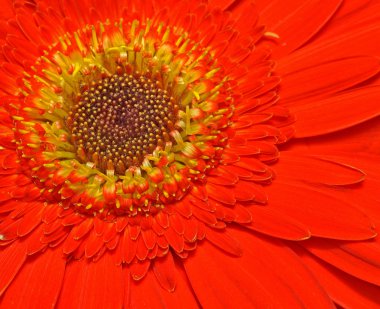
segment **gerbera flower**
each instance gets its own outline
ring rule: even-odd
[[[228,308],[243,307],[328,308],[337,305],[349,308],[371,308],[380,306],[380,248],[376,227],[380,220],[379,177],[379,98],[380,44],[379,1],[255,1],[103,1],[39,0],[11,1],[1,0],[0,141],[0,280],[1,306],[5,308],[183,308]]]

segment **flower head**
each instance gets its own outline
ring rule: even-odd
[[[372,0],[362,6],[349,1],[291,3],[286,7],[278,1],[199,1],[103,1],[89,0],[81,1],[6,1],[2,17],[0,89],[0,239],[3,276],[0,281],[3,306],[30,304],[62,308],[178,307],[231,308],[238,304],[251,307],[318,307],[375,305],[379,285],[376,253],[379,249],[376,229],[379,201],[374,194],[379,180],[374,163],[379,155],[374,138],[362,138],[378,131],[378,73],[380,69],[377,43],[368,39],[379,33],[377,19],[363,17],[380,4]],[[357,285],[366,292],[356,295],[349,292]],[[351,45],[353,38],[360,43]]]
[[[125,22],[121,19],[114,22],[99,23],[91,27],[87,25],[78,31],[59,38],[57,45],[49,46],[49,51],[39,58],[23,80],[24,89],[20,89],[21,103],[11,105],[18,147],[21,159],[28,162],[30,174],[43,189],[51,189],[46,195],[71,207],[77,206],[78,210],[105,217],[126,214],[130,216],[154,214],[166,204],[180,200],[189,189],[193,181],[201,181],[205,175],[218,161],[228,138],[228,125],[233,113],[233,100],[228,79],[221,71],[210,53],[210,49],[192,41],[182,29],[172,29],[159,21],[133,19]]]

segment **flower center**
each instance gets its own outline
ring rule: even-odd
[[[152,153],[157,146],[162,146],[171,139],[168,133],[174,128],[178,106],[174,106],[173,99],[166,90],[160,89],[158,81],[154,81],[143,75],[136,73],[131,75],[125,73],[121,75],[115,74],[109,77],[102,79],[97,83],[93,82],[89,88],[82,91],[79,101],[70,112],[67,123],[71,133],[72,141],[76,147],[78,156],[83,162],[94,162],[100,171],[115,170],[116,174],[124,174],[127,169],[132,166],[139,166],[143,161],[145,156]]]
[[[26,172],[41,190],[42,198],[60,202],[64,208],[73,208],[78,212],[90,215],[111,216],[145,216],[154,215],[168,204],[175,203],[183,198],[192,187],[192,183],[206,182],[206,176],[219,162],[230,135],[228,130],[234,107],[229,79],[216,60],[211,49],[191,40],[181,29],[166,27],[162,23],[136,20],[126,23],[121,20],[114,23],[108,22],[84,28],[60,38],[59,43],[50,46],[38,60],[30,72],[25,72],[24,86],[20,91],[20,105],[14,105],[15,137],[18,148],[18,153]]]

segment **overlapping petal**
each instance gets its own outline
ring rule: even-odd
[[[318,1],[227,1],[96,1],[4,1],[0,17],[0,261],[0,305],[6,307],[16,306],[72,308],[144,307],[163,308],[265,307],[302,308],[334,308],[334,303],[344,307],[375,307],[380,305],[377,298],[380,250],[376,227],[380,221],[378,190],[380,171],[378,167],[379,99],[379,44],[378,1],[331,1],[322,4]],[[183,196],[167,203],[159,211],[142,216],[88,214],[75,208],[77,192],[70,187],[62,187],[58,194],[53,188],[59,183],[85,181],[82,174],[62,170],[49,177],[50,172],[24,160],[29,155],[42,163],[45,154],[35,151],[43,141],[36,138],[43,130],[38,126],[27,132],[28,124],[17,111],[28,103],[22,99],[32,75],[40,73],[35,67],[37,58],[55,49],[66,35],[91,27],[103,27],[100,23],[122,20],[130,26],[133,20],[175,28],[179,54],[187,47],[179,33],[187,33],[189,40],[208,50],[229,83],[219,83],[230,95],[228,99],[233,113],[217,124],[219,142],[196,149],[189,143],[183,152],[194,169],[203,176],[189,178],[191,184],[185,189],[180,181],[168,180],[164,188],[170,193],[184,191]],[[201,61],[191,76],[193,81],[218,74],[207,70],[207,63]],[[191,94],[193,100],[201,100],[213,88],[205,82]],[[101,190],[107,204],[116,198],[117,185],[104,186]],[[196,127],[196,136],[207,135],[211,129],[205,125]],[[203,110],[215,112],[215,104],[207,102]],[[194,109],[192,117],[199,119],[201,111]],[[77,45],[81,49],[77,37],[69,42]],[[363,292],[354,289],[358,285]]]

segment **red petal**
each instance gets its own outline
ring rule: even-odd
[[[35,231],[28,236],[27,247],[27,251],[28,255],[32,255],[40,251],[41,251],[47,247],[47,244],[42,243],[41,240],[42,234],[43,236],[44,225],[40,225]]]
[[[156,216],[155,219],[157,220],[155,220],[161,227],[165,229],[168,228],[169,224],[168,216],[167,214],[163,212],[159,212]]]
[[[369,0],[352,0],[348,2],[347,1],[343,2],[339,10],[335,16],[337,18],[341,18],[342,16],[346,16],[350,14],[355,13],[359,11],[364,8],[367,8],[370,4],[373,1]]]
[[[41,223],[41,217],[44,210],[44,206],[43,203],[36,203],[36,205],[25,215],[21,221],[17,231],[18,236],[24,236],[28,234],[34,229]]]
[[[55,307],[61,288],[62,281],[64,276],[66,261],[63,257],[61,250],[50,250],[50,249],[41,254],[29,259],[24,265],[17,277],[17,278],[8,289],[2,299],[1,304],[4,308],[25,308],[26,303],[28,308],[51,308]]]
[[[217,220],[214,214],[208,211],[205,211],[197,207],[193,207],[193,209],[192,211],[194,216],[201,221],[209,225],[213,225],[217,224]]]
[[[19,202],[14,200],[12,200],[5,203],[3,203],[0,208],[0,212],[1,214],[4,213],[13,212],[18,206]]]
[[[233,189],[236,199],[236,200],[241,201],[247,202],[248,201],[254,201],[263,204],[267,203],[268,199],[268,198],[264,189],[260,186],[248,182],[240,181]]]
[[[238,178],[245,179],[249,178],[253,176],[253,173],[250,171],[244,168],[235,165],[231,165],[229,166],[225,166],[226,169],[238,176]]]
[[[188,199],[184,199],[179,202],[175,204],[175,208],[177,212],[181,214],[183,216],[187,218],[190,218],[192,214],[192,212],[190,204]]]
[[[297,118],[295,125],[296,129],[296,137],[306,137],[319,135],[333,132],[347,128],[369,120],[380,115],[380,107],[377,103],[380,97],[380,86],[370,86],[353,90],[322,100],[315,100],[312,102],[292,105],[290,108]]]
[[[365,177],[365,173],[358,169],[347,164],[341,163],[320,155],[314,155],[302,154],[298,152],[286,151],[281,152],[281,157],[278,164],[274,166],[274,169],[279,178],[284,179],[284,178],[293,179],[305,183],[332,186],[340,186],[357,184],[363,181]]]
[[[185,260],[184,264],[187,275],[200,303],[203,308],[265,308],[273,306],[275,301],[255,278],[240,265],[240,259],[230,257],[212,246],[208,242],[204,242],[197,250],[195,255]]]
[[[116,231],[118,232],[122,232],[127,225],[128,223],[128,218],[122,217],[118,217],[114,227],[115,233]]]
[[[67,265],[63,284],[57,308],[81,308],[85,309],[96,308],[122,308],[124,293],[122,266],[116,266],[116,260],[115,256],[108,253],[104,255],[96,262],[89,261],[85,259],[79,261],[73,260]]]
[[[248,211],[247,207],[243,206],[237,203],[233,209],[233,211],[236,215],[235,219],[234,220],[235,222],[243,224],[251,223],[252,221],[252,214]]]
[[[78,225],[74,227],[73,228],[73,238],[76,240],[78,240],[85,236],[86,234],[92,230],[93,226],[93,219],[91,218],[85,218],[83,222],[82,222]]]
[[[141,229],[140,225],[128,225],[128,229],[130,237],[133,240],[137,240],[137,239],[140,234]]]
[[[265,7],[261,9],[262,13],[262,22],[269,25],[268,31],[272,31],[276,33],[280,36],[280,40],[285,43],[285,46],[281,46],[276,49],[274,54],[281,55],[289,53],[299,47],[306,42],[318,32],[331,18],[342,2],[341,0],[330,1],[322,6],[319,0],[299,1],[287,1],[286,3],[280,0],[267,2],[266,0],[262,5],[259,1],[260,7]],[[304,19],[306,15],[308,18]]]
[[[147,229],[149,230],[142,231],[142,237],[144,241],[146,247],[150,250],[152,250],[156,244],[157,240],[157,234],[151,229]]]
[[[269,207],[263,207],[253,206],[248,208],[252,216],[253,222],[248,225],[244,225],[244,227],[278,238],[286,239],[291,240],[302,240],[310,238],[311,234],[308,228],[290,216]]]
[[[209,196],[215,200],[224,203],[224,204],[233,205],[236,203],[236,200],[233,193],[233,190],[223,186],[220,186],[209,183],[207,183],[206,188]]]
[[[301,257],[303,261],[319,280],[330,296],[336,303],[345,308],[377,308],[379,304],[380,287],[367,283],[349,275],[308,254],[303,250],[296,253]]]
[[[323,260],[336,267],[358,278],[377,285],[380,285],[380,254],[379,256],[380,249],[379,244],[375,243],[372,248],[367,243],[373,243],[373,241],[369,242],[358,243],[357,246],[361,247],[362,252],[351,251],[344,247],[342,247],[342,243],[334,241],[323,241],[319,239],[311,239],[303,243],[304,247],[309,251]],[[377,251],[372,251],[374,247]]]
[[[332,37],[328,39],[322,40],[317,43],[308,45],[296,51],[279,61],[277,69],[280,72],[286,72],[302,70],[307,67],[317,66],[318,64],[336,59],[343,59],[349,57],[355,57],[359,55],[377,55],[380,47],[380,42],[372,39],[380,36],[380,26],[376,24],[376,25],[367,26],[357,29],[353,28],[338,35]],[[355,45],[351,43],[355,41]]]
[[[54,221],[58,216],[58,215],[60,208],[58,205],[54,204],[49,204],[45,206],[44,211],[42,218],[42,221],[47,224],[48,224]]]
[[[227,232],[228,231],[220,231],[216,230],[206,227],[206,237],[212,244],[229,253],[235,256],[240,256],[244,253],[238,241],[231,237]],[[198,249],[201,250],[203,249]]]
[[[335,151],[345,152],[346,156],[351,154],[365,151],[368,154],[380,154],[380,141],[377,136],[380,136],[380,124],[379,117],[377,117],[361,124],[336,132],[333,134],[324,135],[313,138],[313,143],[306,145],[303,139],[294,140],[291,150],[302,150],[302,152],[308,151],[312,149],[314,153],[325,153]]]
[[[351,58],[341,59],[325,63],[323,63],[294,72],[290,71],[284,72],[282,76],[281,93],[282,102],[290,102],[291,107],[296,104],[300,105],[302,102],[298,103],[294,103],[294,101],[321,95],[325,96],[329,94],[339,92],[366,80],[378,73],[380,69],[380,63],[378,59],[373,57],[353,57]],[[300,83],[304,86],[299,87]]]
[[[0,266],[1,264],[0,273],[0,295],[2,295],[9,285],[14,279],[19,271],[21,267],[24,263],[26,259],[27,254],[26,253],[26,248],[24,244],[16,242],[1,250],[0,255]]]
[[[130,272],[133,279],[137,281],[142,279],[145,276],[149,269],[150,265],[150,261],[148,260],[143,260],[145,261],[137,262],[133,263],[129,265]]]
[[[199,306],[186,277],[181,269],[177,265],[173,265],[173,269],[171,270],[175,276],[179,278],[174,292],[169,292],[164,289],[158,284],[157,280],[152,271],[149,271],[144,279],[140,281],[135,281],[131,282],[130,301],[126,307],[131,306],[129,307],[134,309],[147,308],[180,308],[189,309],[198,308]]]
[[[231,185],[236,184],[239,179],[235,174],[230,172],[222,166],[220,166],[220,167],[212,171],[207,179],[208,179],[208,181],[217,185]]]
[[[268,192],[269,198],[268,207],[273,207],[275,210],[293,218],[308,228],[312,235],[337,239],[354,240],[368,239],[376,236],[372,222],[361,210],[354,205],[326,192],[320,188],[313,188],[309,186],[294,184],[293,185],[282,183],[278,179],[266,188]]]
[[[137,242],[136,240],[132,240],[129,233],[129,229],[125,228],[123,236],[118,247],[120,248],[122,257],[121,256],[121,261],[128,263],[131,263],[134,258],[135,258],[137,247]]]
[[[91,233],[88,238],[85,239],[85,256],[86,258],[90,258],[92,257],[99,252],[104,245],[104,243],[102,237],[98,236],[94,230],[92,230]]]
[[[142,236],[140,236],[137,241],[136,254],[137,259],[141,261],[146,259],[148,255],[148,249],[146,245],[145,244],[144,240]]]
[[[190,242],[194,242],[197,238],[198,224],[196,219],[192,218],[188,220],[187,220],[185,224],[184,238],[188,241]]]
[[[169,223],[172,228],[180,235],[182,235],[184,232],[184,222],[182,217],[175,213],[169,216]]]
[[[6,170],[11,170],[8,172],[12,173],[16,172],[13,170],[19,167],[19,162],[17,154],[15,151],[5,149],[3,150],[2,151],[0,157],[0,172],[1,170],[4,174]],[[4,127],[7,128],[8,131],[8,127]]]
[[[183,236],[178,234],[172,227],[169,227],[165,232],[165,234],[164,234],[167,241],[170,245],[176,252],[181,253],[184,249],[184,241]]]
[[[62,247],[63,253],[64,253],[68,255],[75,251],[81,244],[83,240],[75,240],[72,234],[72,230],[71,232],[66,239],[63,245],[63,249]]]
[[[244,250],[243,256],[237,260],[238,264],[248,273],[261,283],[264,288],[279,302],[274,308],[280,307],[287,308],[335,308],[330,298],[326,293],[323,288],[313,275],[303,264],[301,259],[282,241],[277,241],[272,238],[258,237],[254,234],[231,228],[231,234],[242,243]]]
[[[30,17],[30,13],[25,11],[26,10],[18,10],[19,13],[16,15],[16,19],[20,28],[28,39],[28,43],[39,45],[43,43],[41,39],[42,37],[39,29],[36,25],[34,20]]]
[[[175,269],[173,257],[171,253],[170,252],[164,257],[155,259],[153,263],[153,271],[158,281],[163,288],[169,292],[174,292],[176,285],[176,278],[174,269]]]

